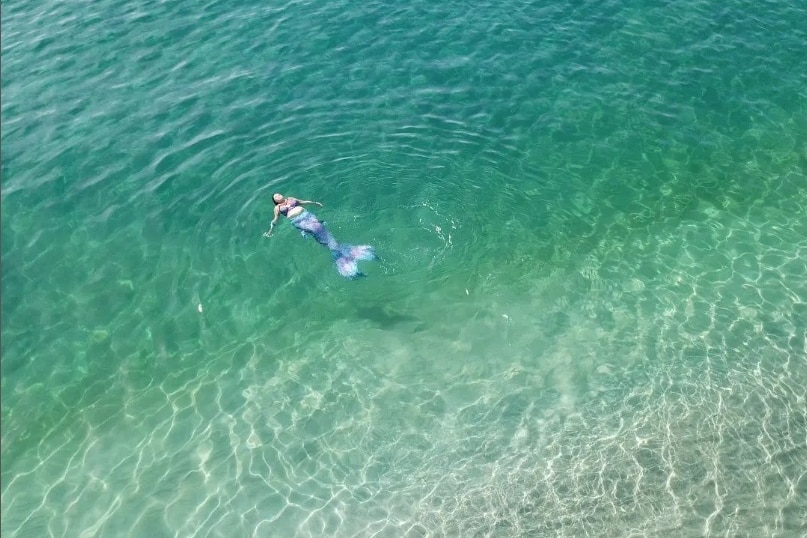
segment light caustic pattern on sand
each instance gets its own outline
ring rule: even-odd
[[[290,322],[272,343],[251,342],[201,350],[170,365],[144,367],[134,355],[92,386],[82,388],[90,406],[64,411],[36,445],[4,467],[2,532],[22,536],[570,536],[620,534],[630,536],[798,535],[807,525],[807,351],[805,321],[807,254],[803,215],[789,210],[798,198],[776,204],[761,202],[738,214],[705,206],[684,221],[665,221],[601,243],[556,282],[535,282],[534,294],[503,301],[458,289],[456,302],[402,316],[389,308],[345,320]],[[34,406],[46,399],[57,406],[68,393],[37,393],[35,385],[19,397]]]

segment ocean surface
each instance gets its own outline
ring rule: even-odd
[[[322,537],[797,537],[807,535],[807,6],[802,0],[595,0],[496,1],[216,0],[210,1],[18,0],[2,3],[2,532],[3,538]],[[362,263],[367,278],[346,281],[335,271],[329,253],[283,220],[267,239],[273,191],[324,203],[313,209],[340,241],[373,244],[381,259]]]

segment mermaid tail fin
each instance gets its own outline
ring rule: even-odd
[[[358,261],[375,260],[376,256],[372,247],[368,245],[340,245],[339,248],[333,251],[334,259],[337,269],[342,276],[348,278],[355,278],[363,275],[358,268]]]

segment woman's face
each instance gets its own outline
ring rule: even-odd
[[[283,195],[279,193],[275,193],[273,196],[273,200],[275,204],[279,204],[283,202],[284,201],[284,197]]]

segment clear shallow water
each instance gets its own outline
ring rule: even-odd
[[[14,536],[801,536],[807,525],[807,157],[805,11],[796,3],[502,3],[389,6],[346,2],[142,4],[135,7],[110,1],[4,4],[2,28],[2,534]],[[318,212],[339,239],[373,243],[383,258],[360,282],[343,281],[319,246],[299,238],[285,222],[270,241],[260,237],[270,218],[269,195],[278,190],[326,203]]]

